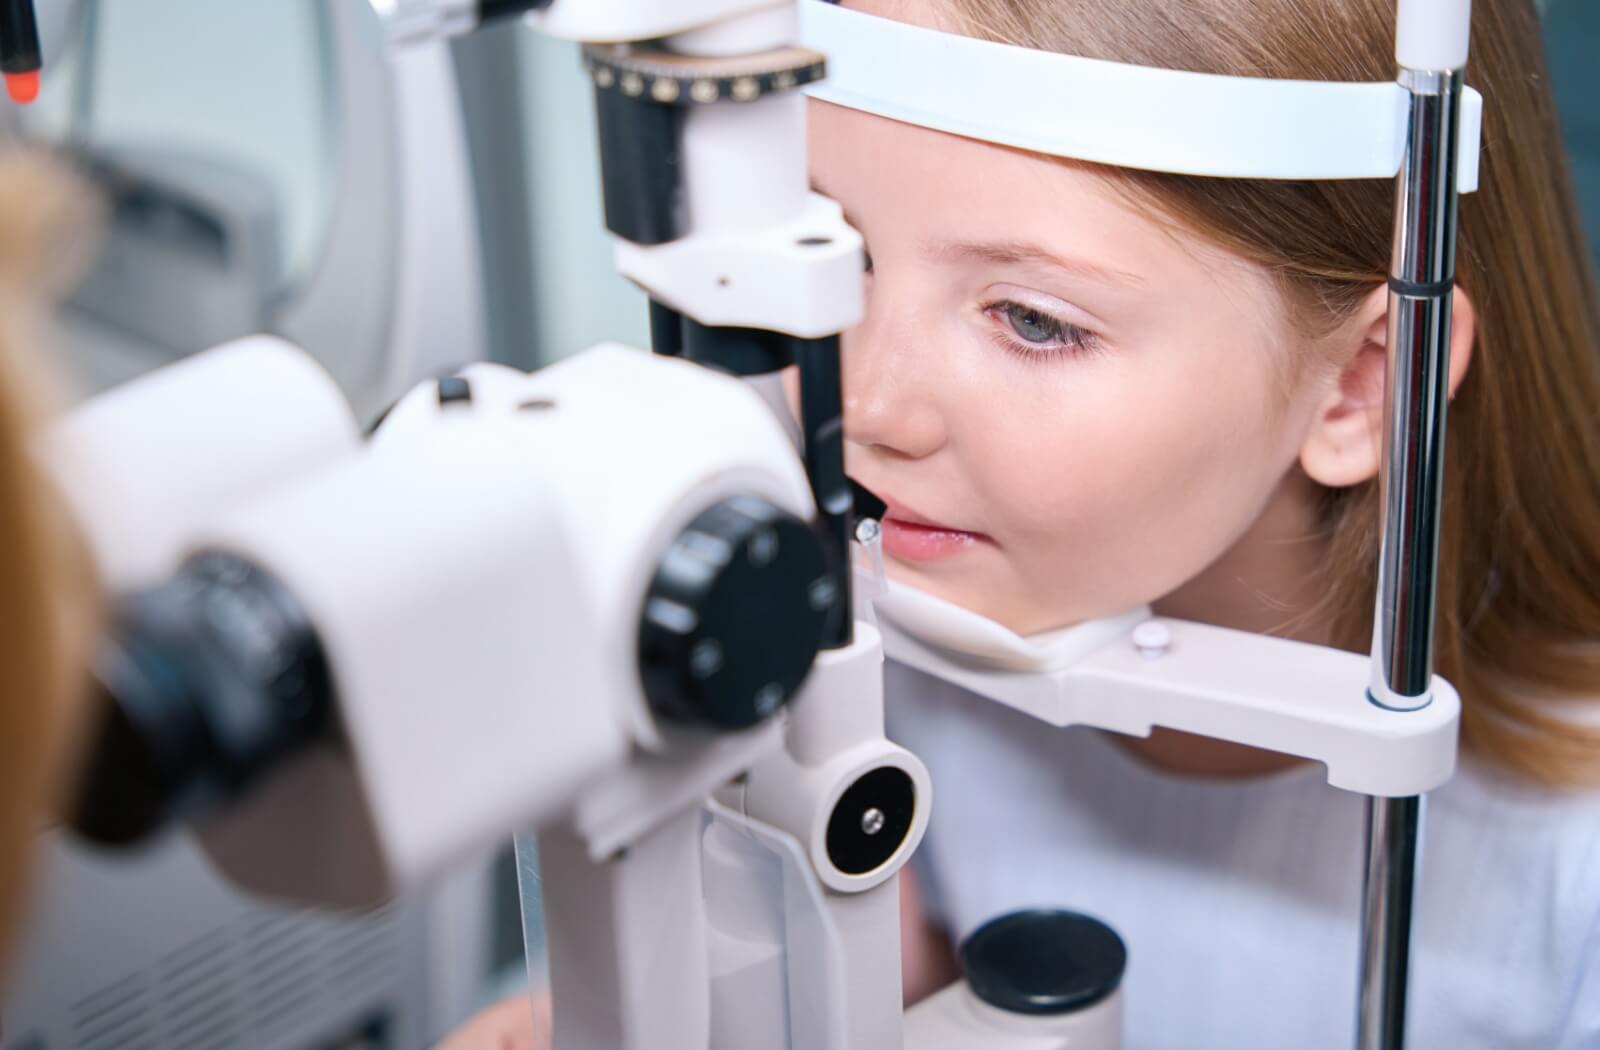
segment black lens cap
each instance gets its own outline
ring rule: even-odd
[[[974,993],[985,1003],[1008,1012],[1029,1015],[1059,1015],[1086,1009],[1106,999],[1119,987],[1126,965],[1127,951],[1120,937],[1109,926],[1091,917],[1070,911],[1039,909],[1013,912],[990,921],[969,936],[959,948],[964,973]]]

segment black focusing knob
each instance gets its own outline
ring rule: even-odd
[[[968,937],[959,950],[962,967],[971,989],[982,1001],[1007,1012],[1030,1015],[1059,1015],[1086,1009],[1103,1001],[1119,987],[1128,957],[1122,940],[1108,925],[1088,916],[1064,910],[1020,910],[991,920]]]
[[[694,519],[665,552],[644,603],[639,634],[639,663],[644,693],[653,710],[668,720],[727,729],[743,729],[766,719],[786,703],[807,675],[818,651],[828,614],[840,600],[818,537],[806,522],[761,499],[739,496],[714,505]]]

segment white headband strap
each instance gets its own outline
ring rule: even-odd
[[[911,124],[1035,152],[1121,167],[1204,176],[1298,180],[1394,178],[1404,157],[1409,94],[1396,82],[1342,83],[1221,76],[1130,65],[1034,50],[919,27],[813,0],[800,3],[802,41],[828,57],[827,79],[806,89],[814,98]],[[1468,88],[1462,102],[1458,190],[1469,193],[1477,187],[1482,96]]]

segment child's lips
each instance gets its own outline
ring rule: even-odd
[[[882,521],[884,551],[895,558],[913,561],[931,561],[952,557],[992,540],[983,533],[958,528],[935,521],[889,499],[887,509]]]

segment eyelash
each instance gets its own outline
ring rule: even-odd
[[[1033,307],[1010,300],[999,300],[983,306],[982,312],[1003,326],[991,334],[1002,348],[1027,360],[1036,361],[1094,353],[1100,349],[1098,338],[1094,333]],[[1031,316],[1034,325],[1050,333],[1051,342],[1034,342],[1025,338],[1016,329],[1017,319]]]

